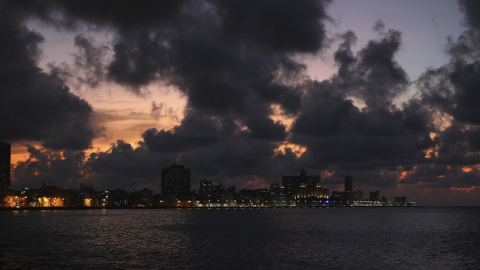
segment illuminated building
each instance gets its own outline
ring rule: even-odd
[[[302,169],[299,176],[282,176],[282,184],[285,188],[287,195],[296,199],[301,198],[315,197],[316,198],[328,198],[329,194],[329,189],[323,189],[320,180],[320,175],[315,175],[307,176],[306,171]]]
[[[90,198],[85,198],[84,201],[83,206],[86,207],[91,207],[92,205],[92,199]]]
[[[63,198],[57,197],[47,197],[43,196],[45,197],[39,197],[37,206],[40,207],[62,207],[64,206],[64,202]]]
[[[270,206],[275,207],[284,207],[289,206],[294,203],[294,200],[290,200],[287,196],[285,191],[285,187],[279,185],[275,183],[270,185],[269,194],[269,198]]]
[[[217,207],[221,206],[225,203],[230,205],[234,200],[233,196],[231,192],[227,192],[224,186],[220,182],[217,187],[213,185],[211,181],[207,181],[206,179],[202,179],[200,182],[199,194],[198,198],[199,202],[202,206],[213,206]],[[225,194],[228,193],[228,195]]]
[[[208,199],[210,198],[212,194],[212,181],[207,181],[206,179],[202,179],[200,183],[199,194],[200,198],[203,199]]]
[[[6,189],[10,188],[10,180],[11,160],[11,145],[7,143],[0,142],[0,189]]]
[[[16,196],[12,194],[9,194],[3,198],[3,206],[6,207],[16,207],[21,206],[23,197]]]
[[[45,181],[43,181],[42,187],[35,193],[34,197],[36,198],[34,201],[30,202],[30,206],[39,207],[65,207],[63,195],[63,190],[60,188],[52,186],[47,186],[45,185]]]
[[[190,194],[190,169],[184,168],[184,165],[177,165],[175,164],[170,167],[163,168],[161,172],[161,195],[178,196],[185,196]]]

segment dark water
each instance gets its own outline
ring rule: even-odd
[[[452,208],[420,208],[336,208],[302,209],[178,209],[162,210],[73,210],[0,212],[0,250],[2,254],[0,267],[27,269],[480,269],[480,207]]]

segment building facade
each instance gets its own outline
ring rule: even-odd
[[[370,194],[370,201],[380,201],[380,191],[378,190],[374,191],[371,191]]]
[[[301,198],[307,198],[311,197],[320,198],[328,198],[329,194],[329,190],[322,187],[320,180],[320,175],[314,175],[308,176],[305,170],[302,169],[299,176],[282,176],[282,184],[285,188],[285,191],[289,197],[292,197],[296,199]]]
[[[11,174],[10,176],[11,166],[11,145],[7,143],[0,142],[0,189],[6,189],[10,188],[10,180]]]
[[[354,195],[353,192],[353,178],[350,176],[346,176],[345,179],[344,190],[345,194],[345,198],[347,202],[349,205],[353,204]]]
[[[177,165],[175,164],[170,167],[163,168],[161,174],[161,195],[181,197],[189,195],[191,193],[190,188],[190,169],[186,168],[182,165]]]

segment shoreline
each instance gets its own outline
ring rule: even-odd
[[[0,211],[27,211],[64,210],[112,210],[116,209],[129,210],[146,210],[179,209],[288,209],[321,208],[412,208],[425,207],[423,206],[311,206],[305,207],[301,206],[279,207],[247,207],[234,206],[230,207],[21,207],[17,208],[9,207],[4,207],[0,208]],[[480,207],[478,206],[430,206],[433,207]]]

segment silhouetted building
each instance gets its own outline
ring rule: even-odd
[[[363,190],[354,190],[353,193],[353,200],[356,201],[363,201]]]
[[[255,190],[243,189],[239,191],[237,201],[237,205],[244,206],[253,206],[255,201],[256,196],[256,192]]]
[[[299,176],[282,176],[282,184],[285,188],[285,191],[288,196],[295,199],[312,197],[319,198],[327,198],[329,194],[329,189],[323,189],[320,180],[320,175],[307,176],[306,171],[302,169]]]
[[[154,192],[148,188],[144,188],[144,189],[138,192],[139,202],[139,206],[147,207],[151,207],[152,206],[154,201],[153,202],[154,196]]]
[[[0,189],[5,189],[10,188],[10,180],[11,160],[11,145],[7,143],[0,142]]]
[[[225,188],[220,182],[218,186],[212,186],[212,201],[216,203],[222,203],[224,202],[224,198]]]
[[[353,189],[353,178],[350,176],[346,176],[345,179],[344,189],[345,194],[344,194],[346,202],[351,205],[353,202],[353,196],[354,198]]]
[[[190,194],[190,169],[184,168],[184,165],[177,165],[175,164],[170,167],[163,168],[161,174],[161,195],[181,196],[185,196]]]
[[[93,186],[89,186],[83,183],[81,183],[80,191],[83,193],[88,194],[92,194],[94,193],[94,189]]]
[[[290,200],[286,194],[284,186],[280,186],[280,185],[276,183],[270,185],[269,193],[269,200],[270,206],[281,207],[289,206],[295,200]]]
[[[236,203],[236,190],[235,186],[230,186],[232,187],[229,187],[225,190],[224,195],[225,204],[228,206],[234,206]]]
[[[332,193],[330,197],[330,204],[333,205],[345,205],[346,203],[345,196],[345,192],[336,191],[332,191]]]
[[[345,192],[353,192],[353,178],[350,176],[346,176],[345,179],[345,184],[344,189],[345,187]]]
[[[212,181],[208,181],[205,179],[200,180],[199,196],[202,199],[208,199],[211,197],[212,189]]]
[[[407,198],[404,196],[400,197],[395,197],[395,198],[393,202],[390,202],[389,201],[390,205],[395,206],[406,206],[410,203],[407,202]]]
[[[370,192],[370,201],[380,201],[380,192],[381,191],[378,190]]]
[[[208,205],[215,204],[215,206],[219,206],[219,204],[222,204],[229,200],[228,204],[229,203],[233,203],[234,198],[233,195],[236,192],[233,192],[232,196],[228,195],[226,200],[225,196],[226,192],[225,187],[221,183],[217,186],[213,186],[212,181],[208,181],[205,179],[200,180],[200,186],[198,198],[202,205]]]

